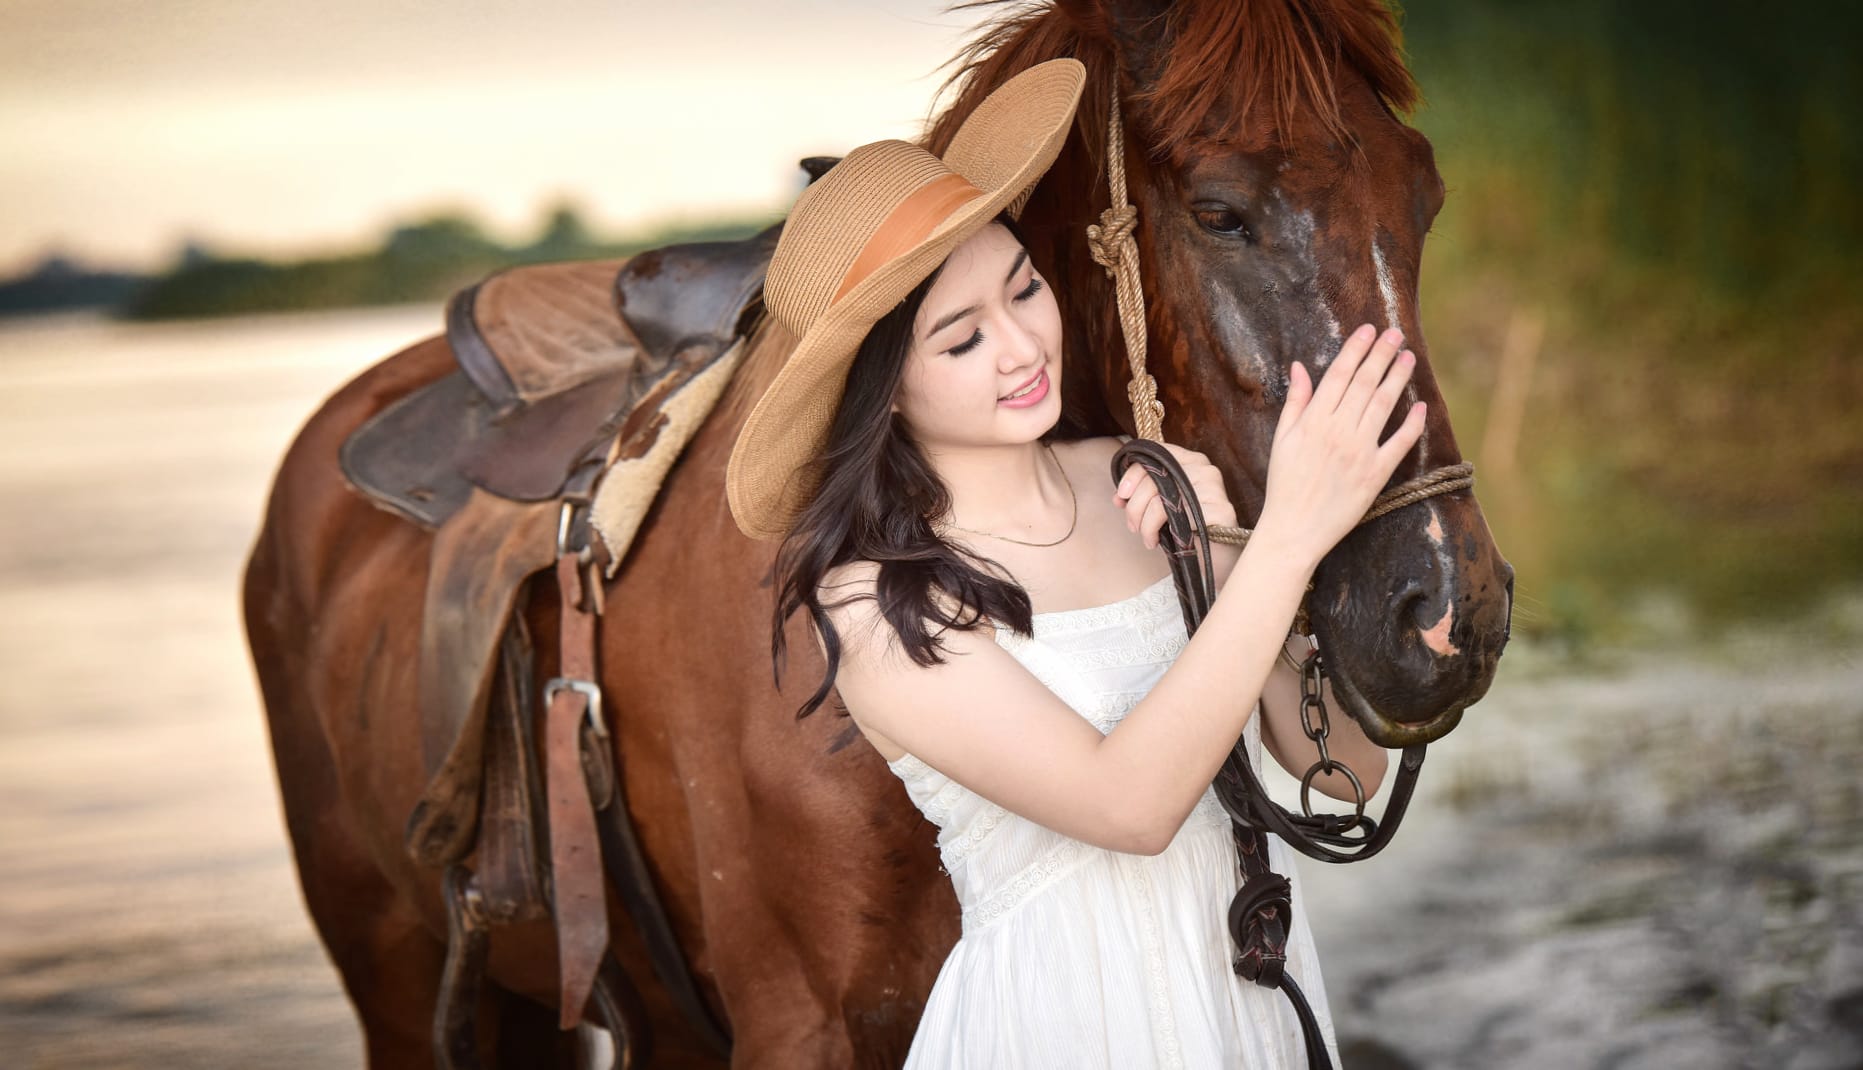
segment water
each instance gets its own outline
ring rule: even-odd
[[[164,325],[125,325],[84,317],[0,323],[0,835],[0,1048],[9,1066],[355,1067],[362,1061],[358,1027],[301,906],[239,615],[238,578],[276,463],[298,426],[325,396],[364,366],[439,327],[438,309],[425,307]],[[1359,1067],[1857,1067],[1863,1033],[1863,835],[1855,770],[1863,753],[1863,662],[1855,652],[1762,639],[1743,648],[1649,653],[1579,672],[1517,645],[1492,692],[1431,755],[1405,829],[1382,858],[1352,867],[1303,866],[1304,891],[1349,1065]]]
[[[78,317],[0,324],[0,744],[0,1041],[12,1066],[359,1066],[360,1032],[302,908],[286,840],[262,716],[239,621],[238,580],[274,469],[289,439],[321,399],[372,361],[439,327],[436,310],[420,308],[149,326]]]

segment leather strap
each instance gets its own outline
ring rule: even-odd
[[[687,1021],[719,1058],[729,1059],[734,1049],[730,1029],[713,1014],[701,993],[676,936],[668,912],[655,887],[627,807],[618,765],[615,802],[601,811],[599,824],[605,865],[628,916],[633,919],[645,945],[652,968]]]
[[[1291,882],[1271,869],[1267,832],[1246,820],[1223,798],[1229,810],[1243,883],[1229,907],[1227,922],[1237,950],[1232,966],[1238,975],[1262,987],[1281,990],[1300,1023],[1308,1070],[1334,1070],[1317,1018],[1286,964],[1286,943],[1292,920]],[[1166,509],[1167,524],[1160,534],[1160,547],[1170,560],[1188,635],[1194,635],[1214,604],[1216,590],[1207,530],[1198,500],[1188,491],[1189,477],[1162,444],[1138,438],[1125,444],[1115,455],[1111,474],[1116,484],[1129,463],[1141,463],[1153,480]],[[1237,778],[1236,767],[1252,775],[1252,765],[1246,748],[1239,741],[1217,777],[1218,794]]]
[[[577,553],[560,554],[555,569],[561,597],[560,673],[546,690],[545,766],[548,797],[552,881],[552,905],[556,922],[560,976],[560,1028],[571,1029],[580,1022],[608,945],[609,931],[598,835],[581,759],[581,727],[590,714],[593,692],[574,686],[582,682],[595,687],[595,614],[583,588],[584,566]]]
[[[906,197],[881,222],[845,273],[830,302],[837,301],[880,267],[917,246],[961,206],[982,195],[982,191],[959,174],[951,173],[933,180]]]

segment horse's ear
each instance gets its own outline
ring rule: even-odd
[[[1167,16],[1173,7],[1172,0],[1055,0],[1055,6],[1089,38],[1097,38],[1110,44],[1119,56],[1120,64],[1141,85],[1147,84],[1155,74],[1167,46]]]
[[[812,156],[800,160],[799,164],[809,176],[809,185],[821,178],[831,168],[840,161],[841,157],[819,156]]]

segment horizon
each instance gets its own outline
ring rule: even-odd
[[[394,224],[445,212],[468,214],[501,242],[532,235],[551,206],[567,200],[603,235],[733,215],[782,212],[804,184],[797,160],[885,137],[917,137],[952,57],[980,18],[947,13],[933,0],[809,0],[775,9],[741,0],[716,0],[673,7],[598,0],[565,0],[543,13],[508,0],[457,10],[399,0],[333,0],[312,10],[275,1],[197,0],[162,8],[120,7],[103,0],[21,0],[0,13],[0,142],[14,147],[0,167],[0,277],[26,273],[54,254],[98,270],[161,271],[190,243],[245,256],[313,255],[375,242]]]

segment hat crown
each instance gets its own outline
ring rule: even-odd
[[[802,335],[831,304],[850,268],[884,221],[913,193],[955,172],[945,161],[916,145],[895,139],[865,144],[854,149],[800,194],[781,232],[765,280],[765,302],[771,312],[792,332]]]

